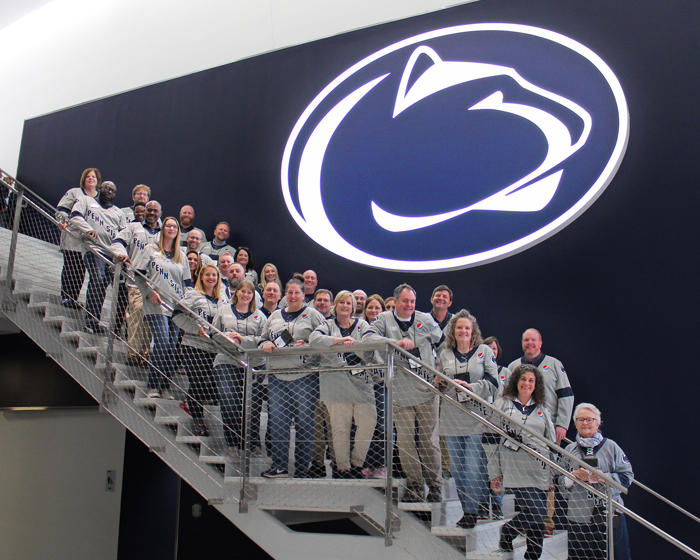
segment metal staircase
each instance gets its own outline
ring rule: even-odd
[[[126,365],[126,343],[111,331],[106,337],[82,331],[83,311],[61,306],[59,278],[63,260],[56,244],[57,237],[52,206],[1,172],[0,183],[11,192],[13,217],[12,228],[0,227],[0,266],[2,313],[33,340],[99,403],[102,409],[120,422],[212,505],[274,558],[466,558],[475,560],[524,558],[525,538],[516,538],[513,552],[497,551],[499,529],[513,514],[513,502],[507,495],[504,504],[505,520],[482,520],[472,530],[454,527],[462,512],[452,479],[444,479],[442,503],[401,503],[401,483],[394,478],[353,480],[285,478],[277,481],[259,476],[269,465],[269,459],[250,455],[248,445],[239,459],[227,457],[219,406],[205,404],[205,420],[210,434],[206,437],[194,435],[192,420],[176,400],[146,398],[147,369]],[[367,535],[304,533],[292,530],[297,523],[346,518],[362,529]],[[545,540],[542,558],[563,559],[567,557],[566,531],[559,531]],[[111,317],[110,289],[102,316]],[[681,543],[675,545],[697,559],[697,554]],[[186,392],[186,379],[176,379],[174,384]],[[402,352],[396,347],[383,345],[384,352]]]

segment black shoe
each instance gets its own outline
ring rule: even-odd
[[[491,505],[492,513],[492,518],[496,520],[499,520],[503,519],[503,515],[501,506],[498,503],[494,501]]]
[[[476,525],[477,521],[477,514],[464,514],[462,518],[457,521],[456,526],[458,528],[467,529],[471,529]]]
[[[430,486],[428,492],[426,502],[433,503],[437,503],[442,502],[442,494],[440,486]]]
[[[364,477],[362,473],[363,468],[361,467],[352,466],[350,470],[350,478],[355,479],[363,479]]]
[[[513,550],[513,538],[506,535],[504,535],[504,531],[502,526],[499,541],[499,549],[503,551],[512,552]]]
[[[326,478],[327,474],[325,465],[318,464],[312,463],[312,464],[308,472],[310,478]]]
[[[400,501],[406,503],[419,503],[424,501],[423,494],[423,490],[422,486],[406,486],[405,490],[402,497]]]
[[[482,520],[489,519],[490,510],[489,507],[489,503],[485,502],[483,502],[478,505],[477,518]]]
[[[289,475],[287,469],[277,469],[273,467],[262,473],[261,474],[262,477],[274,479],[277,478],[288,478]]]
[[[207,428],[205,424],[202,423],[195,426],[193,430],[193,435],[199,437],[209,437],[209,433]]]

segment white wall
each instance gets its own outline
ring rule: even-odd
[[[88,410],[67,410],[32,412],[7,412],[0,414],[0,541],[0,559],[41,560],[116,559],[118,538],[125,433],[123,428],[111,417],[92,408]],[[116,485],[113,493],[105,490],[106,470],[116,470]]]
[[[438,0],[202,0],[55,0],[0,31],[0,167],[13,174],[16,170],[23,123],[25,119],[149,84],[235,61],[258,54],[368,26],[433,11],[462,2]]]

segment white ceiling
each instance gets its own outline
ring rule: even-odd
[[[0,29],[3,28],[44,5],[50,3],[51,0],[0,0]]]

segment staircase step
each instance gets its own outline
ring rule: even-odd
[[[506,552],[497,549],[498,538],[496,538],[496,547],[492,547],[492,551],[468,551],[466,554],[466,560],[523,560],[526,548],[526,539],[520,535],[513,542],[513,552]],[[543,546],[542,558],[554,560],[566,560],[568,556],[567,545],[567,531],[555,531],[554,535],[544,539]]]

